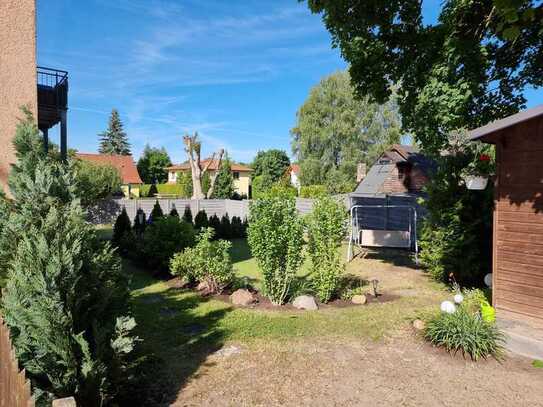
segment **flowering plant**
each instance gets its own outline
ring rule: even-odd
[[[467,177],[471,177],[475,176],[488,178],[494,174],[495,163],[493,159],[489,154],[477,152],[467,166],[463,169],[461,174],[463,178]]]

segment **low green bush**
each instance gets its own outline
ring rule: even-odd
[[[365,294],[368,282],[356,275],[348,274],[341,277],[338,285],[336,295],[342,299],[342,300],[349,301],[356,295]]]
[[[309,185],[307,186],[302,186],[300,189],[300,197],[303,198],[317,198],[329,195],[328,188],[324,185]]]
[[[505,338],[503,334],[494,323],[485,322],[479,315],[471,313],[461,306],[452,314],[442,312],[436,317],[428,322],[424,334],[426,339],[435,345],[444,347],[447,351],[455,354],[460,351],[464,355],[469,355],[474,361],[491,356],[499,360],[503,357]]]
[[[212,228],[208,228],[198,235],[196,247],[188,248],[182,252],[174,255],[170,262],[170,271],[172,274],[205,283],[210,293],[219,293],[234,280],[234,273],[232,263],[229,252],[231,246],[230,242],[223,240],[212,240],[215,232]]]
[[[183,185],[177,184],[172,184],[167,183],[163,184],[145,184],[140,186],[140,197],[153,197],[157,194],[174,195],[178,197],[187,198]]]
[[[170,260],[174,254],[183,251],[185,248],[193,246],[195,241],[195,234],[193,226],[175,217],[162,217],[146,227],[143,238],[143,249],[147,265],[158,271],[167,271]]]

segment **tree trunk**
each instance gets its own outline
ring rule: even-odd
[[[216,180],[218,175],[221,168],[223,153],[224,155],[224,151],[225,150],[221,149],[218,154],[218,161],[217,168],[213,176],[210,176],[210,186],[207,192],[207,199],[211,198],[213,193]],[[213,160],[215,156],[215,154],[213,154]]]

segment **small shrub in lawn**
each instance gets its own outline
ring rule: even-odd
[[[154,222],[163,217],[164,215],[161,207],[158,201],[159,200],[156,200],[150,216],[153,222]]]
[[[170,270],[172,274],[201,282],[205,282],[211,293],[219,293],[234,280],[234,273],[232,264],[229,253],[231,243],[224,240],[218,240],[212,241],[215,231],[211,228],[206,228],[197,238],[197,243],[195,247],[185,249],[183,252],[175,254],[170,262]]]
[[[188,223],[191,224],[193,224],[193,218],[190,206],[186,204],[183,216],[183,220]]]
[[[505,339],[503,334],[494,323],[485,322],[479,315],[469,313],[466,309],[460,307],[452,314],[442,312],[435,318],[428,322],[425,331],[425,338],[435,345],[444,347],[446,350],[455,354],[460,351],[464,355],[468,355],[475,361],[492,356],[499,360],[503,357]]]
[[[349,301],[356,295],[365,294],[368,282],[360,277],[350,274],[341,277],[337,288],[337,294],[341,299],[345,301]]]
[[[187,247],[193,246],[195,238],[194,228],[191,225],[175,217],[162,217],[157,220],[147,227],[144,233],[143,243],[146,262],[149,266],[157,270],[162,271],[168,270],[170,258],[176,253],[180,252]]]
[[[231,223],[228,214],[226,214],[222,216],[220,225],[219,234],[219,238],[224,239],[231,239],[232,237]]]
[[[214,238],[221,238],[220,234],[221,230],[221,222],[217,215],[215,214],[209,218],[209,225],[207,225],[215,230]]]
[[[179,214],[175,206],[174,205],[170,211],[169,216],[171,216],[179,218]]]
[[[320,197],[316,202],[312,212],[307,219],[308,251],[311,261],[311,273],[315,290],[320,301],[324,302],[328,302],[336,291],[342,274],[345,268],[344,264],[340,257],[339,248],[346,232],[346,211],[343,205],[328,197]]]
[[[125,208],[123,207],[122,211],[117,218],[114,224],[113,231],[112,241],[114,245],[119,246],[122,238],[125,234],[131,231],[132,226],[129,218]]]
[[[303,223],[296,210],[294,198],[285,199],[280,197],[261,199],[251,204],[251,218],[248,233],[248,239],[251,250],[262,271],[263,277],[263,291],[273,304],[280,305],[286,301],[291,290],[291,286],[299,269],[303,262]]]
[[[196,230],[200,230],[208,227],[209,223],[207,215],[205,211],[206,210],[200,210],[196,215],[194,219],[194,226]]]

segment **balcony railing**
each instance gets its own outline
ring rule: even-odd
[[[60,70],[43,67],[37,67],[38,104],[39,107],[58,109],[67,109],[68,83],[68,72]]]

